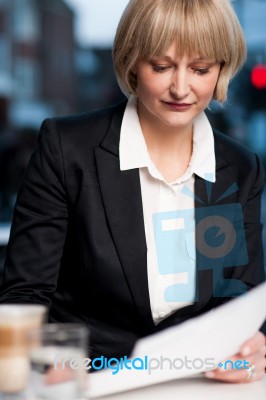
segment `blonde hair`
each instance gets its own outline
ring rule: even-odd
[[[130,0],[120,20],[117,30],[113,48],[113,57],[116,76],[121,89],[126,95],[136,94],[136,76],[133,71],[139,60],[163,55],[175,40],[177,44],[180,56],[185,54],[192,55],[198,55],[221,63],[221,69],[213,98],[223,103],[227,97],[227,91],[230,80],[240,69],[246,59],[246,45],[241,27],[229,0]]]

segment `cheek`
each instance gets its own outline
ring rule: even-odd
[[[215,79],[211,79],[203,83],[200,84],[202,85],[198,85],[198,93],[202,99],[206,99],[207,100],[212,98],[216,86],[217,80],[217,79],[213,78]]]
[[[141,93],[147,97],[151,97],[153,98],[159,96],[167,90],[167,80],[164,76],[156,75],[156,76],[150,73],[142,73],[144,74],[139,74],[138,78],[138,82],[139,96]]]
[[[154,98],[158,93],[158,87],[150,82],[140,82],[138,86],[138,93],[140,97],[142,97],[147,100],[150,99],[150,100]]]

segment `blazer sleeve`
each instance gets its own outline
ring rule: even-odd
[[[245,281],[247,282],[249,287],[251,288],[265,281],[265,276],[262,235],[261,210],[261,199],[264,187],[265,175],[261,160],[256,155],[257,162],[256,177],[251,190],[250,190],[247,203],[244,211],[244,215],[246,238],[250,263],[250,267],[246,269],[244,268]],[[260,329],[266,336],[266,320]]]
[[[262,232],[263,226],[261,222],[261,201],[264,185],[265,173],[262,164],[257,155],[255,155],[257,162],[257,167],[254,171],[255,178],[253,183],[249,192],[247,203],[244,209],[244,219],[246,238],[248,252],[251,268],[244,269],[247,275],[246,280],[252,288],[265,280],[264,262],[262,236]]]
[[[55,120],[49,119],[42,123],[39,135],[37,148],[31,159],[23,182],[18,194],[14,210],[12,226],[6,257],[3,285],[0,289],[0,303],[41,303],[49,306],[51,294],[56,290],[57,282],[68,222],[68,212],[64,181],[64,164],[62,155],[60,137]]]

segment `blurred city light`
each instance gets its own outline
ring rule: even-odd
[[[266,65],[257,65],[253,67],[251,74],[251,81],[254,86],[258,89],[266,89]]]

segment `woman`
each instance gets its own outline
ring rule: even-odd
[[[90,327],[91,357],[120,357],[129,354],[137,339],[186,320],[219,305],[246,289],[252,288],[264,280],[259,210],[263,181],[261,165],[256,155],[212,129],[203,112],[213,98],[221,102],[225,100],[229,81],[242,65],[245,57],[245,46],[240,26],[228,0],[131,0],[119,24],[114,46],[114,63],[119,83],[124,92],[131,95],[129,101],[101,111],[72,117],[45,120],[41,128],[38,147],[31,160],[24,182],[18,195],[7,254],[4,284],[1,295],[1,302],[39,302],[50,306],[50,321],[84,322]],[[230,249],[231,236],[219,259],[223,264],[212,265],[218,257],[201,240],[202,230],[194,227],[206,217],[211,221],[218,204],[223,229],[227,228],[227,221],[237,229],[237,249]],[[254,367],[249,371],[212,372],[214,378],[232,382],[260,379],[265,372],[265,336],[259,332],[243,346],[243,353],[236,358],[247,357]],[[197,247],[193,238],[196,229]],[[179,233],[173,240],[172,232]]]

